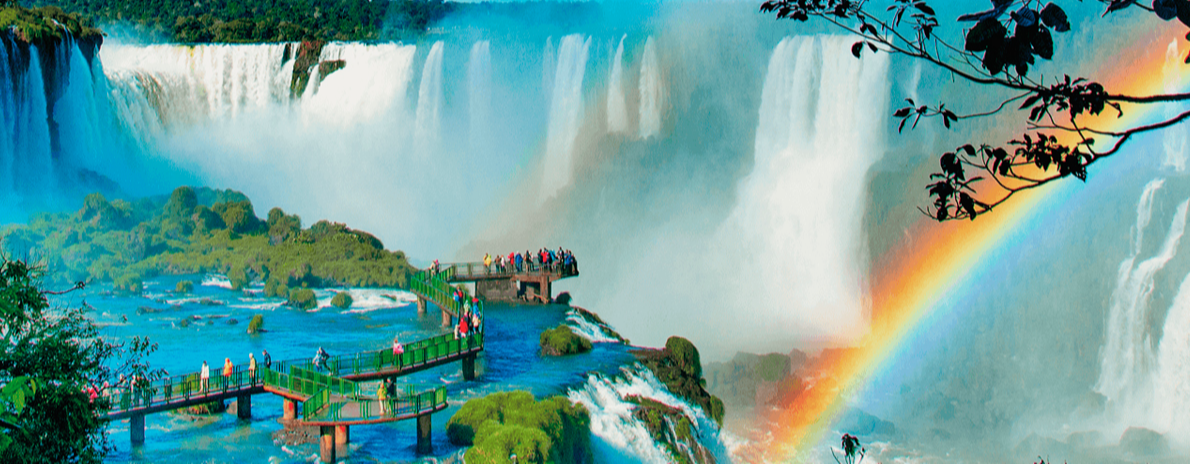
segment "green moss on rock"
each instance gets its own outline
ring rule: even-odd
[[[558,356],[577,354],[592,351],[592,343],[587,339],[574,333],[570,327],[564,324],[562,324],[554,328],[548,329],[541,333],[539,341],[543,355]]]
[[[257,314],[252,317],[248,325],[247,333],[252,334],[260,333],[264,331],[263,326],[263,315]]]
[[[331,299],[331,304],[341,309],[347,309],[352,305],[353,301],[352,297],[349,293],[340,291]]]
[[[705,388],[705,381],[702,377],[702,370],[699,352],[689,340],[676,336],[671,336],[666,343],[665,350],[646,349],[633,352],[642,363],[648,367],[661,382],[665,384],[669,391],[702,408],[705,413],[721,425],[725,411],[722,401],[718,398],[709,394]]]
[[[309,310],[317,307],[317,300],[315,294],[312,290],[303,288],[289,290],[289,298],[286,303],[288,305],[303,310]]]
[[[176,284],[175,288],[175,292],[179,294],[187,294],[193,292],[194,287],[192,282],[188,280],[181,280]]]
[[[464,455],[467,463],[508,463],[511,454],[515,454],[519,463],[589,463],[593,460],[590,443],[590,416],[585,407],[559,396],[537,401],[528,392],[515,391],[497,393],[469,401],[448,421],[447,432],[451,442],[457,445],[471,446]]]

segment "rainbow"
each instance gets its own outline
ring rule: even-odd
[[[972,291],[974,282],[997,261],[995,254],[1037,228],[1054,210],[1077,204],[1091,190],[1100,190],[1112,185],[1117,171],[1133,169],[1125,152],[1092,167],[1088,184],[1065,180],[1018,196],[1003,206],[973,222],[938,223],[924,218],[911,227],[906,240],[875,261],[872,275],[870,331],[855,349],[823,352],[809,372],[817,374],[789,406],[765,419],[772,428],[763,456],[781,461],[810,459],[809,449],[823,443],[833,424],[851,401],[862,397],[869,384],[898,365],[917,337],[934,328],[926,321],[952,309],[941,301]],[[1171,27],[1149,33],[1108,62],[1112,67],[1099,75],[1111,75],[1101,82],[1110,90],[1134,95],[1160,93],[1165,90],[1166,47],[1173,40],[1181,41],[1183,32]],[[1109,110],[1099,117],[1099,127],[1123,127],[1150,122],[1162,116],[1155,108],[1125,107],[1122,119]],[[1174,83],[1179,89],[1185,86],[1185,81]]]

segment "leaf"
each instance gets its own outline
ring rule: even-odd
[[[1112,0],[1107,9],[1104,15],[1120,10],[1127,8],[1133,4],[1133,0]]]
[[[863,42],[855,42],[851,48],[851,52],[856,58],[860,58],[863,46]]]
[[[1019,27],[1032,27],[1037,24],[1037,12],[1026,7],[1022,7],[1010,15]]]
[[[1034,94],[1026,99],[1022,105],[1017,109],[1023,109],[1031,106],[1037,102],[1041,98],[1041,94]]]
[[[948,216],[947,209],[944,207],[937,209],[936,215],[936,219],[941,222],[942,221],[946,220]]]
[[[1190,26],[1190,2],[1184,1],[1175,1],[1176,7],[1176,16],[1185,26]]]
[[[909,107],[899,109],[894,113],[894,117],[901,118],[907,117],[913,109]]]
[[[1053,48],[1053,40],[1048,30],[1044,28],[1039,28],[1034,34],[1031,41],[1033,53],[1042,58],[1048,60],[1052,59],[1054,49]]]
[[[870,42],[867,42],[867,44],[869,48],[873,53],[877,52],[877,48],[876,45]]]
[[[968,144],[963,146],[960,149],[964,151],[969,155],[967,156],[973,156],[977,153],[975,149],[972,145]]]
[[[974,200],[966,193],[960,193],[960,205],[965,212],[967,213],[970,220],[974,220],[977,215],[974,204]]]
[[[1042,22],[1057,32],[1066,32],[1070,30],[1070,25],[1066,13],[1058,6],[1051,2],[1046,5],[1042,10],[1040,14]]]
[[[994,19],[983,19],[967,33],[965,47],[966,51],[976,52],[988,50],[993,44],[997,44],[1003,40],[1007,33],[1007,29],[998,21]]]
[[[1177,8],[1175,0],[1153,0],[1152,5],[1155,14],[1163,20],[1168,21],[1177,17]]]
[[[935,16],[935,11],[930,7],[923,2],[916,2],[914,5],[917,9],[931,16]]]

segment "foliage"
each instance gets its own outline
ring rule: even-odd
[[[353,300],[350,294],[342,291],[335,294],[330,303],[338,308],[345,309],[349,308],[352,304]]]
[[[1072,30],[1066,11],[1054,1],[1028,0],[992,0],[992,9],[959,16],[957,22],[972,25],[963,30],[963,43],[950,43],[935,32],[943,26],[927,0],[893,0],[885,12],[868,8],[874,2],[851,0],[766,0],[760,10],[797,21],[822,20],[860,37],[850,50],[858,59],[866,50],[904,55],[930,63],[969,83],[994,87],[1008,94],[993,110],[960,115],[941,101],[936,107],[907,99],[907,106],[895,110],[893,117],[901,119],[900,131],[912,120],[914,129],[923,118],[938,118],[947,129],[959,121],[993,115],[1020,101],[1017,111],[1029,111],[1023,122],[1028,129],[1004,144],[965,144],[939,157],[940,171],[932,174],[926,189],[934,204],[921,212],[939,221],[974,218],[1009,200],[1016,193],[1069,177],[1086,181],[1088,165],[1114,154],[1134,135],[1165,129],[1190,118],[1190,110],[1168,117],[1160,122],[1115,129],[1110,118],[1094,118],[1105,111],[1120,119],[1126,108],[1132,112],[1152,105],[1190,100],[1190,94],[1135,95],[1118,93],[1095,81],[1058,72],[1050,74],[1051,80],[1028,75],[1031,67],[1040,61],[1054,58],[1054,35]],[[1161,21],[1177,20],[1190,27],[1190,0],[1154,0],[1150,3],[1133,0],[1099,0],[1105,7],[1104,16],[1133,7],[1151,12]],[[977,187],[985,178],[993,181]]]
[[[586,408],[559,396],[537,401],[527,391],[496,392],[482,398],[469,400],[447,423],[447,434],[453,444],[473,446],[464,454],[467,463],[507,463],[511,454],[516,454],[518,463],[589,463],[592,459],[590,441],[590,418]]]
[[[36,395],[24,397],[25,409],[16,417],[5,417],[13,425],[2,425],[12,441],[8,448],[0,452],[0,461],[7,463],[42,463],[99,462],[111,448],[104,421],[98,417],[110,407],[109,401],[102,396],[91,402],[85,392],[87,387],[118,383],[117,376],[138,377],[151,381],[162,376],[163,371],[151,369],[141,360],[157,348],[146,338],[135,337],[124,344],[112,343],[99,335],[99,329],[87,316],[87,308],[51,308],[46,296],[51,292],[39,289],[44,268],[23,262],[0,259],[0,369],[0,379],[10,386],[22,379],[36,379]],[[8,410],[20,404],[14,399]],[[69,290],[81,288],[81,282]]]
[[[69,32],[71,36],[77,39],[87,41],[102,41],[102,32],[92,26],[90,21],[86,16],[75,13],[66,13],[60,8],[52,6],[30,9],[19,6],[14,3],[4,3],[0,9],[0,28],[6,30],[14,28],[21,39],[27,43],[38,44],[64,39],[64,32]]]
[[[143,280],[165,274],[225,273],[235,288],[245,288],[252,279],[264,280],[266,295],[287,298],[289,289],[303,286],[406,287],[412,270],[403,252],[384,250],[382,242],[368,233],[351,229],[342,224],[320,221],[303,231],[299,219],[274,208],[267,223],[254,217],[251,202],[242,194],[234,191],[179,187],[170,196],[108,203],[100,194],[89,195],[83,208],[74,213],[42,213],[33,216],[28,225],[15,225],[0,229],[0,247],[11,253],[43,256],[52,272],[47,278],[50,283],[67,284],[79,281],[113,281],[121,289],[135,293]]]
[[[248,325],[247,333],[251,334],[255,334],[263,331],[263,315],[259,314],[255,314],[251,319]]]
[[[288,305],[303,310],[309,310],[317,307],[317,300],[315,294],[312,290],[304,288],[290,290],[286,305]]]
[[[629,395],[624,399],[638,406],[632,411],[633,417],[641,421],[656,443],[662,445],[669,453],[676,463],[715,463],[714,455],[699,442],[694,424],[681,409],[670,406],[653,399],[636,395]]]
[[[705,381],[702,377],[702,370],[699,352],[689,340],[676,336],[670,336],[663,350],[645,349],[634,351],[639,360],[652,371],[659,381],[665,384],[667,389],[674,394],[702,408],[707,415],[722,426],[724,407],[720,399],[709,394],[705,388]]]
[[[181,280],[176,284],[175,288],[175,292],[181,294],[187,294],[193,292],[194,287],[192,282],[188,280]]]
[[[129,21],[144,28],[169,34],[174,41],[185,43],[233,43],[282,42],[306,40],[335,40],[342,41],[375,40],[408,34],[420,34],[455,8],[453,3],[449,4],[439,0],[406,0],[384,1],[354,0],[214,0],[203,2],[184,0],[34,0],[37,4],[57,6],[69,11],[75,11],[101,22]]]
[[[591,342],[587,339],[574,333],[570,327],[564,324],[561,324],[554,328],[547,329],[540,334],[540,345],[544,354],[556,356],[569,355],[588,352],[593,349]]]

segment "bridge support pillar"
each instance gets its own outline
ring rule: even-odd
[[[453,323],[452,315],[446,310],[442,308],[441,312],[442,318],[442,328],[448,328],[452,327]]]
[[[252,415],[251,395],[241,395],[237,396],[236,407],[238,419],[250,419]]]
[[[140,414],[133,414],[130,418],[129,428],[130,432],[130,442],[134,445],[144,444],[145,416]]]
[[[431,431],[431,415],[427,413],[417,416],[417,435],[416,452],[421,455],[432,453],[432,447],[430,435]]]
[[[336,446],[348,444],[350,442],[349,425],[335,425],[335,442]]]
[[[295,420],[299,410],[300,404],[296,401],[285,399],[283,402],[283,420]]]
[[[425,317],[427,310],[427,302],[423,297],[419,296],[417,298],[417,314],[419,318]]]
[[[475,368],[476,356],[472,355],[462,359],[462,372],[464,380],[471,381],[475,379]]]
[[[320,460],[324,463],[335,463],[336,461],[335,432],[336,426],[320,426]]]

